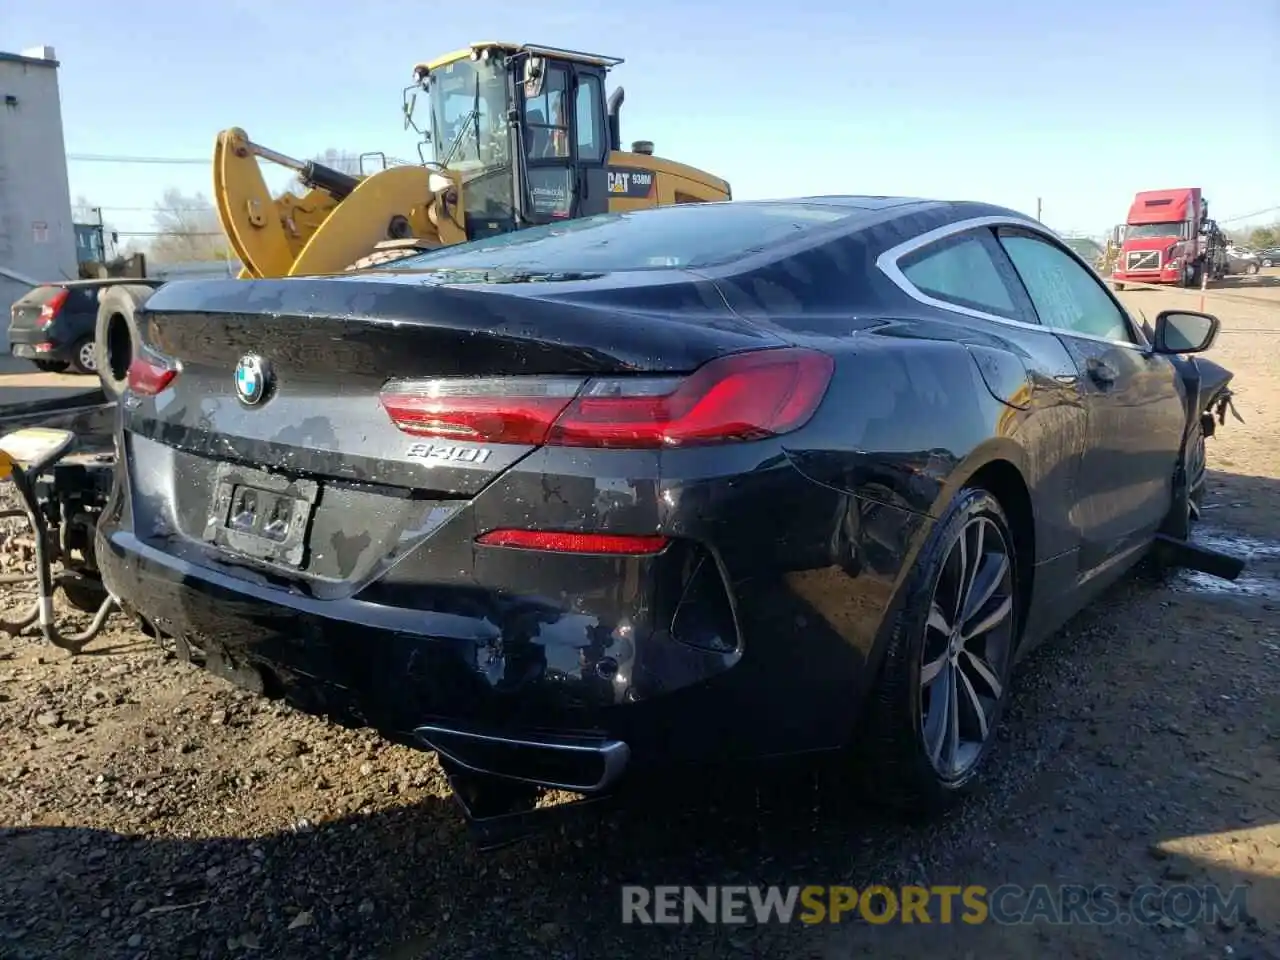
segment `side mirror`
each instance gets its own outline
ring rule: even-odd
[[[523,61],[522,73],[521,77],[525,90],[526,99],[535,99],[542,93],[543,83],[545,77],[544,58],[531,56]]]
[[[1162,354],[1198,353],[1208,350],[1216,340],[1220,327],[1220,321],[1212,315],[1188,311],[1169,310],[1161,312],[1156,319],[1153,343],[1155,352]]]

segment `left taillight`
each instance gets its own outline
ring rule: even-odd
[[[69,291],[64,288],[58,290],[50,296],[41,307],[38,321],[38,325],[41,329],[46,328],[53,322],[65,304],[69,296]]]
[[[147,396],[155,396],[168,387],[177,376],[177,367],[166,359],[147,351],[139,351],[128,368],[127,381],[129,390],[137,394]]]
[[[687,376],[613,376],[593,378],[527,377],[392,382],[382,391],[381,402],[394,424],[412,435],[477,442],[608,448],[650,449],[757,440],[797,430],[812,417],[827,390],[835,365],[825,353],[801,348],[779,348],[744,352],[712,360]]]

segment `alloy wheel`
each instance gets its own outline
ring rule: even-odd
[[[920,729],[924,750],[937,773],[945,780],[960,779],[977,764],[989,739],[1002,701],[1014,634],[1013,553],[1000,528],[988,517],[980,515],[970,519],[952,545],[936,584],[925,629],[920,668]]]
[[[80,369],[91,373],[96,371],[96,363],[95,344],[93,340],[87,340],[79,346],[77,353],[78,365]]]
[[[1187,468],[1188,492],[1188,505],[1191,521],[1199,520],[1201,516],[1201,506],[1207,470],[1205,437],[1202,432],[1197,431],[1190,452]]]

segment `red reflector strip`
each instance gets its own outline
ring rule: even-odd
[[[591,534],[584,534],[555,531],[542,531],[507,529],[500,529],[487,532],[476,539],[481,545],[584,554],[644,555],[660,552],[668,544],[668,538],[662,536]]]
[[[153,396],[165,389],[176,377],[177,371],[162,361],[138,355],[131,363],[127,375],[127,382],[130,390],[140,395]]]

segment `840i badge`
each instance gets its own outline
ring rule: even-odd
[[[491,449],[447,444],[417,443],[408,448],[406,456],[414,459],[481,464],[487,461],[491,455]]]

